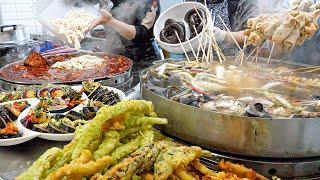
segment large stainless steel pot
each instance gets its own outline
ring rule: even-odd
[[[0,26],[0,44],[3,45],[7,44],[10,45],[15,44],[20,45],[25,44],[28,39],[25,30],[25,26],[21,25],[2,25],[4,26]]]
[[[181,139],[210,149],[239,155],[259,157],[288,158],[295,158],[316,157],[320,157],[320,119],[304,119],[300,118],[292,119],[262,119],[245,117],[241,116],[218,113],[182,104],[168,99],[155,93],[146,87],[147,78],[141,78],[141,88],[142,98],[153,102],[156,111],[160,117],[164,117],[168,119],[168,125],[162,127],[162,129],[171,135]],[[147,69],[141,74],[143,75],[149,70]]]

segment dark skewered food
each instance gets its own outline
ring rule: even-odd
[[[161,41],[172,44],[175,44],[179,43],[179,38],[181,42],[187,41],[186,40],[186,30],[184,24],[180,22],[178,22],[172,19],[168,19],[165,23],[165,26],[160,33],[160,37]],[[178,34],[178,38],[177,36]]]
[[[190,29],[192,34],[191,35],[190,40],[202,31],[205,24],[206,18],[206,13],[203,9],[199,8],[195,8],[197,9],[191,9],[191,10],[187,12],[184,19],[189,26]]]

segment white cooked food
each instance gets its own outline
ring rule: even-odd
[[[69,44],[74,44],[75,49],[77,49],[77,50],[81,48],[80,43],[81,40],[84,39],[84,35],[86,31],[88,31],[92,23],[95,19],[96,18],[92,15],[83,10],[74,9],[69,12],[62,18],[57,19],[53,20],[49,20],[50,23],[57,29],[58,29],[58,33],[65,37],[67,40]]]
[[[96,56],[88,55],[81,55],[83,56],[75,57],[74,57],[69,60],[60,62],[56,62],[56,63],[52,65],[52,68],[66,69],[71,70],[78,70],[94,68],[95,66],[102,65],[105,61],[105,60]]]

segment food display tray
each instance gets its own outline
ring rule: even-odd
[[[109,57],[116,58],[122,57],[123,58],[128,62],[129,66],[126,70],[124,70],[120,73],[109,76],[108,75],[104,76],[97,77],[93,77],[90,79],[97,81],[101,81],[103,85],[108,86],[115,87],[118,85],[124,84],[132,78],[131,69],[132,69],[133,61],[128,58],[118,55],[108,54]],[[14,91],[23,87],[30,85],[39,84],[43,84],[43,82],[32,81],[28,82],[21,82],[8,79],[0,76],[0,89],[1,89],[5,91]],[[87,79],[82,79],[79,81],[58,81],[60,82],[51,81],[45,82],[48,83],[57,84],[61,84],[76,85],[81,84],[82,80],[83,81]],[[101,56],[106,55],[105,53],[90,53],[93,55]],[[13,65],[9,64],[5,66],[0,68],[0,72],[4,70],[7,66],[11,66]],[[14,62],[14,63],[18,63],[21,61],[16,61],[18,62]],[[86,53],[80,53],[80,55],[84,54]]]

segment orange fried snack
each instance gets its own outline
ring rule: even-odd
[[[27,66],[35,68],[44,66],[48,66],[48,64],[45,58],[41,56],[39,52],[33,51],[35,52],[30,52],[30,53],[24,62],[24,65]]]
[[[245,167],[245,166],[237,164],[232,163],[228,161],[221,160],[218,164],[218,167],[222,170],[228,173],[231,173],[237,175],[238,177],[247,178],[251,180],[267,180],[267,178],[257,173],[253,170]]]
[[[92,153],[88,150],[84,150],[81,154],[81,156],[69,164],[66,165],[49,174],[46,179],[47,180],[51,180],[62,179],[67,176],[67,179],[80,179],[83,177],[87,176],[91,176],[96,173],[100,172],[102,170],[107,166],[111,164],[113,160],[110,156],[105,156],[95,161],[92,161]]]

